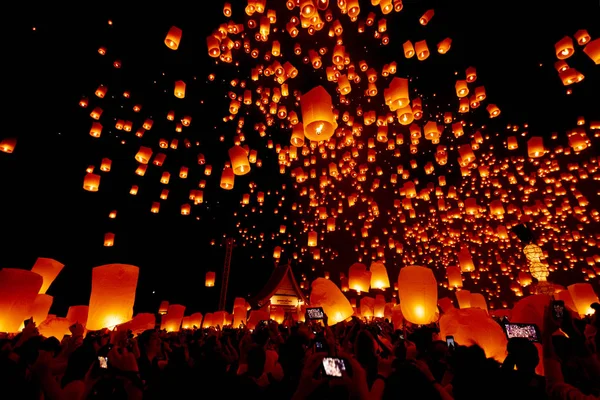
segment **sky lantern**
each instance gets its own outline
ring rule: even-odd
[[[577,283],[572,285],[568,286],[568,290],[575,305],[577,311],[581,317],[593,315],[594,311],[590,306],[594,303],[600,303],[600,301],[593,288],[591,284],[587,283]]]
[[[235,175],[233,169],[229,168],[225,168],[222,172],[220,183],[220,187],[224,189],[229,190],[233,189],[234,185]]]
[[[302,95],[301,101],[302,119],[304,129],[304,133],[306,138],[313,141],[324,141],[329,139],[334,133],[337,127],[337,123],[332,108],[332,98],[323,86],[319,86]]]
[[[186,85],[184,81],[180,80],[178,81],[176,81],[175,84],[174,93],[175,97],[182,99],[185,97]]]
[[[141,146],[139,150],[135,156],[136,161],[140,163],[145,165],[148,164],[152,156],[153,152],[151,148],[147,147]]]
[[[234,174],[239,176],[247,174],[250,170],[250,164],[248,160],[248,155],[245,149],[237,145],[230,148],[228,152]]]
[[[506,356],[506,350],[507,338],[501,326],[496,321],[489,317],[485,311],[476,308],[464,309],[454,309],[449,310],[441,316],[439,323],[441,337],[453,336],[455,341],[458,345],[467,346],[477,344],[484,350],[487,357],[492,358],[501,363]]]
[[[168,332],[179,332],[181,326],[185,311],[186,307],[182,305],[175,304],[171,304],[168,308],[167,313],[161,319],[161,330],[165,330]]]
[[[83,186],[84,190],[92,192],[97,192],[99,189],[100,180],[100,176],[96,174],[91,173],[87,173],[84,178],[84,182]]]
[[[462,272],[471,272],[475,270],[474,264],[470,253],[468,249],[466,248],[462,248],[457,255],[460,268]]]
[[[555,44],[556,57],[560,60],[566,59],[570,57],[574,54],[574,50],[573,41],[569,36],[565,36]]]
[[[328,325],[334,325],[351,317],[355,313],[350,303],[346,297],[336,285],[330,280],[323,278],[317,278],[311,283],[310,305],[316,307],[322,307],[328,318]]]
[[[458,303],[460,309],[471,308],[471,295],[470,291],[466,290],[460,290],[455,293]]]
[[[371,277],[371,281],[370,286],[374,289],[385,289],[390,287],[390,284],[387,270],[385,266],[382,262],[373,262],[370,267]]]
[[[6,153],[10,154],[13,153],[17,143],[17,139],[15,138],[5,138],[1,140],[0,141],[0,151]]]
[[[48,258],[38,258],[32,268],[31,271],[40,275],[43,279],[43,283],[40,289],[39,293],[42,294],[46,293],[46,292],[52,283],[56,278],[63,268],[64,264],[52,259]]]
[[[165,300],[161,301],[161,302],[159,306],[158,313],[158,314],[163,315],[167,314],[169,305],[169,302]]]
[[[418,61],[422,61],[428,58],[430,54],[427,44],[425,40],[423,40],[415,43],[415,51],[417,55]]]
[[[205,287],[213,287],[215,286],[215,282],[216,274],[215,272],[210,271],[206,273],[205,280]]]
[[[358,263],[354,263],[349,269],[348,276],[348,280],[349,288],[358,292],[369,292],[370,285],[371,279],[371,272],[367,270],[366,264]]]
[[[60,340],[59,338],[63,338],[65,334],[70,334],[69,327],[69,320],[65,318],[57,317],[54,315],[49,315],[43,322],[38,325],[39,334],[46,337],[54,337]]]
[[[308,246],[311,247],[316,247],[318,242],[318,233],[313,231],[312,231],[308,233]]]
[[[448,281],[448,286],[451,288],[462,288],[463,283],[462,282],[462,276],[460,268],[455,266],[448,266],[446,269],[446,274]]]
[[[89,311],[89,307],[86,305],[77,305],[75,306],[70,306],[68,310],[66,318],[69,322],[70,326],[71,325],[78,323],[82,325],[85,329],[87,322]]]
[[[8,268],[4,268],[0,270],[0,311],[0,332],[13,333],[17,333],[24,320],[30,318],[31,309],[43,284],[43,277],[34,272],[25,270]]]
[[[177,50],[179,46],[182,34],[182,30],[175,26],[172,26],[169,30],[165,39],[165,45],[171,49],[173,50]]]
[[[131,320],[133,315],[133,308],[139,273],[139,268],[133,265],[119,264],[109,264],[93,268],[92,273],[92,287],[89,305],[89,309],[87,325],[87,329],[93,331],[105,328],[111,329],[117,325]]]
[[[584,53],[588,55],[588,56],[596,65],[600,64],[600,38],[596,38],[588,43],[584,49]]]
[[[402,78],[394,77],[390,83],[389,87],[386,89],[384,89],[384,96],[386,104],[390,107],[390,111],[394,112],[409,105],[410,104],[408,79]]]
[[[431,9],[425,12],[419,20],[419,23],[424,26],[428,24],[434,15],[434,11],[435,10]]]
[[[404,318],[414,324],[425,325],[436,321],[437,305],[437,282],[432,270],[428,268],[419,266],[408,266],[401,268],[398,279],[398,288],[400,304]]]
[[[53,297],[49,295],[45,294],[38,294],[35,299],[31,307],[30,311],[31,317],[35,323],[39,326],[39,324],[45,320],[52,305]]]
[[[114,246],[115,238],[115,234],[110,232],[106,232],[104,236],[104,246],[106,247],[110,247]]]

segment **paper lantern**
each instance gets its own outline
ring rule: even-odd
[[[370,286],[374,289],[385,289],[390,287],[389,279],[387,270],[384,264],[380,262],[375,262],[370,265],[371,279]]]
[[[246,323],[247,314],[247,310],[245,306],[241,307],[234,307],[233,318],[233,328],[237,328],[241,325]]]
[[[568,58],[572,56],[574,52],[573,40],[569,36],[565,36],[555,44],[555,50],[556,56],[559,60],[563,60]]]
[[[568,286],[568,290],[575,305],[577,311],[582,318],[587,315],[594,315],[594,310],[590,307],[594,303],[600,303],[600,301],[593,288],[591,284],[587,283],[578,283]]]
[[[459,251],[458,256],[459,265],[462,272],[471,272],[475,270],[474,264],[470,253],[468,249],[464,248]],[[466,200],[470,200],[472,199],[468,199]]]
[[[383,295],[379,294],[377,296],[376,294],[373,310],[374,317],[379,318],[383,318],[385,314],[386,305],[385,298]],[[390,314],[391,316],[391,312],[390,310]]]
[[[212,326],[218,326],[222,328],[225,325],[227,325],[227,313],[224,311],[218,311],[213,313],[212,320]]]
[[[364,297],[360,299],[360,313],[362,318],[372,319],[374,317],[374,313],[375,299],[370,297]]]
[[[38,258],[33,266],[31,271],[40,275],[43,279],[43,283],[39,293],[44,294],[48,289],[57,276],[61,271],[64,266],[63,264],[55,260],[48,258]]]
[[[220,186],[222,189],[229,190],[233,189],[234,185],[235,176],[234,171],[230,168],[225,168],[222,173],[220,182]]]
[[[446,275],[448,280],[448,284],[450,288],[462,288],[462,276],[460,268],[455,266],[450,266],[446,268]]]
[[[181,99],[185,97],[186,85],[184,81],[183,81],[180,80],[175,82],[174,94],[176,98],[181,98]]]
[[[391,82],[388,88],[384,90],[384,98],[386,103],[389,107],[390,111],[394,112],[409,105],[410,103],[409,90],[408,79],[402,78],[394,77]]]
[[[169,30],[165,39],[165,42],[166,46],[173,50],[177,50],[178,49],[182,34],[182,30],[175,26],[172,26]]]
[[[109,264],[93,268],[92,273],[92,287],[89,305],[89,309],[87,325],[87,329],[94,331],[106,328],[111,329],[117,325],[131,320],[133,313],[133,309],[139,273],[139,268],[135,266],[123,264]]]
[[[523,252],[529,262],[539,262],[544,258],[543,251],[538,245],[534,244],[528,244],[523,248]]]
[[[308,233],[308,247],[316,247],[318,242],[318,236],[317,232],[312,231]]]
[[[39,274],[26,270],[7,268],[2,268],[0,272],[0,332],[13,333],[17,333],[24,320],[31,317],[31,309],[36,299],[43,282],[43,278]]]
[[[400,303],[403,315],[405,319],[414,324],[425,325],[436,321],[437,305],[437,282],[431,269],[419,266],[408,266],[401,269],[398,278],[398,287]]]
[[[99,189],[100,180],[100,176],[92,173],[87,173],[84,178],[84,182],[83,185],[84,190],[92,192],[97,192]]]
[[[261,321],[264,321],[269,320],[269,314],[267,311],[261,310],[251,310],[247,321],[247,325],[248,329],[256,329],[256,328]]]
[[[271,305],[269,308],[269,318],[275,321],[279,324],[283,323],[285,316],[285,311],[282,307]]]
[[[471,295],[470,291],[466,290],[461,290],[456,292],[456,296],[460,310],[461,309],[471,308]]]
[[[330,280],[323,278],[318,278],[311,283],[310,306],[315,307],[322,307],[328,318],[328,325],[334,325],[349,318],[354,314],[354,310],[346,297],[337,286]]]
[[[404,318],[401,309],[401,305],[397,304],[399,305],[395,305],[392,309],[392,315],[391,320],[395,330],[401,330],[403,326],[404,320]]]
[[[230,159],[233,171],[235,175],[244,175],[250,172],[250,165],[247,153],[245,149],[237,145],[230,148],[228,152]]]
[[[210,271],[206,273],[205,280],[205,287],[214,287],[215,283],[215,279],[216,275],[215,272]]]
[[[364,264],[358,263],[354,263],[349,269],[348,277],[349,281],[349,288],[358,292],[369,292],[370,285],[371,279],[371,273]]]
[[[455,307],[451,299],[447,297],[445,297],[438,300],[438,304],[439,310],[440,308],[443,313],[447,313],[450,309],[456,308]]]
[[[332,98],[323,86],[319,86],[304,94],[301,98],[301,110],[305,137],[313,141],[324,141],[329,139],[334,133],[337,128],[337,123],[332,108]]]
[[[167,301],[161,301],[160,306],[159,304],[158,314],[163,315],[164,315],[167,313],[169,305],[169,302]]]
[[[440,318],[439,324],[441,337],[452,336],[457,344],[467,346],[477,344],[484,350],[487,357],[493,358],[499,362],[502,362],[506,356],[506,351],[507,339],[502,327],[482,310],[477,308],[472,308],[468,309],[451,309]]]
[[[89,312],[89,307],[86,305],[80,305],[76,306],[70,306],[68,310],[66,318],[69,320],[70,325],[76,324],[76,323],[80,324],[84,327],[88,326],[87,325],[87,321]]]
[[[49,295],[45,294],[38,294],[35,299],[30,310],[31,317],[36,324],[38,325],[43,322],[46,318],[51,307],[53,301],[53,297]]]
[[[145,165],[148,164],[152,156],[153,152],[151,148],[147,147],[141,146],[139,150],[135,156],[136,161],[140,163]]]
[[[17,139],[15,138],[5,138],[0,141],[0,151],[10,154],[13,153],[17,143]]]
[[[592,41],[588,43],[584,49],[584,53],[588,55],[588,56],[596,65],[600,64],[600,38],[597,38]]]
[[[202,327],[204,329],[213,326],[213,313],[206,313],[203,320]]]
[[[478,293],[472,293],[471,292],[470,297],[471,308],[478,308],[483,310],[487,313],[488,313],[488,309],[486,300],[485,299],[482,294]]]
[[[538,136],[532,136],[527,142],[528,156],[531,158],[537,158],[541,157],[545,154],[546,150],[545,150],[543,142],[543,138]]]
[[[62,318],[54,316],[49,316],[46,320],[37,326],[40,334],[41,335],[47,338],[54,337],[60,341],[66,334],[70,334],[69,328],[71,325],[67,318]]]
[[[202,313],[198,312],[194,313],[189,316],[189,325],[190,326],[185,329],[197,329],[201,328],[203,317]]]
[[[165,330],[168,332],[178,332],[182,323],[186,306],[176,304],[172,304],[168,306],[167,314],[161,318],[161,330]]]

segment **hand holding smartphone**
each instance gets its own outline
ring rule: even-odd
[[[343,376],[342,372],[346,370],[345,362],[343,359],[335,357],[325,357],[322,362],[323,370],[325,376],[333,378],[342,378]]]
[[[307,319],[312,320],[320,320],[324,318],[324,312],[322,308],[320,307],[314,307],[312,308],[307,308],[306,311],[306,315]]]

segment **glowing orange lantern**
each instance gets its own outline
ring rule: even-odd
[[[355,263],[349,268],[348,277],[348,282],[349,288],[358,292],[369,292],[370,285],[371,279],[371,273],[364,264],[360,263]]]
[[[404,318],[410,322],[416,324],[425,325],[436,321],[437,317],[437,282],[432,270],[426,267],[414,266],[408,266],[401,269],[398,278],[398,289],[401,308]]]
[[[100,176],[95,174],[89,173],[87,173],[84,178],[84,182],[83,186],[84,190],[92,192],[97,192],[99,189],[100,180]]]
[[[240,146],[236,145],[229,149],[228,151],[233,171],[235,175],[244,175],[250,172],[250,164],[248,160],[248,155],[246,151]]]
[[[215,281],[216,273],[211,271],[210,271],[206,273],[205,280],[205,287],[214,287],[215,285]]]
[[[385,266],[382,262],[373,262],[370,267],[371,277],[371,281],[370,286],[374,289],[385,289],[390,287],[390,284],[387,270]]]
[[[318,86],[302,96],[301,101],[301,109],[305,136],[310,140],[315,141],[321,141],[328,140],[334,133],[337,127],[337,123],[332,108],[332,100],[330,95],[322,86]]]
[[[310,306],[321,307],[328,317],[328,325],[334,325],[351,317],[355,313],[349,301],[339,288],[330,280],[323,278],[316,278],[311,285]]]
[[[39,294],[45,294],[48,289],[52,283],[56,278],[63,268],[64,266],[63,264],[55,260],[48,258],[38,258],[33,266],[31,271],[40,275],[43,279],[43,283],[40,289]]]
[[[161,330],[165,330],[168,332],[178,332],[182,323],[186,307],[182,305],[174,304],[169,305],[166,315],[163,316],[161,320]]]
[[[594,315],[594,310],[590,307],[594,303],[600,303],[600,301],[593,288],[591,284],[587,283],[577,283],[572,285],[568,286],[568,290],[574,303],[576,307],[576,310],[582,318],[587,315]]]
[[[93,331],[105,328],[111,329],[117,325],[131,320],[133,315],[133,308],[139,273],[139,268],[135,266],[123,264],[109,264],[93,268],[92,273],[92,287],[89,305],[89,311],[87,325],[87,329]]]
[[[166,46],[173,50],[177,50],[178,49],[182,34],[182,30],[175,26],[172,26],[169,30],[165,39],[165,42]]]

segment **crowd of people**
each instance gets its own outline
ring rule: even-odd
[[[83,326],[76,324],[71,327],[71,335],[62,339],[40,337],[34,323],[28,323],[20,334],[0,339],[0,399],[80,400],[85,399],[160,399],[216,397],[226,399],[338,399],[354,398],[363,400],[412,399],[434,400],[537,399],[583,400],[600,399],[600,314],[598,310],[591,318],[579,319],[566,312],[560,320],[547,310],[541,332],[542,358],[533,342],[525,338],[509,338],[504,363],[486,357],[484,350],[475,343],[456,343],[449,347],[445,338],[440,338],[436,326],[407,326],[396,331],[388,320],[365,321],[355,318],[329,327],[326,321],[295,322],[290,319],[279,324],[274,321],[263,321],[256,329],[224,327],[167,332],[149,329],[135,337],[131,332],[105,330],[85,333]],[[544,377],[535,373],[539,363],[544,363]]]

